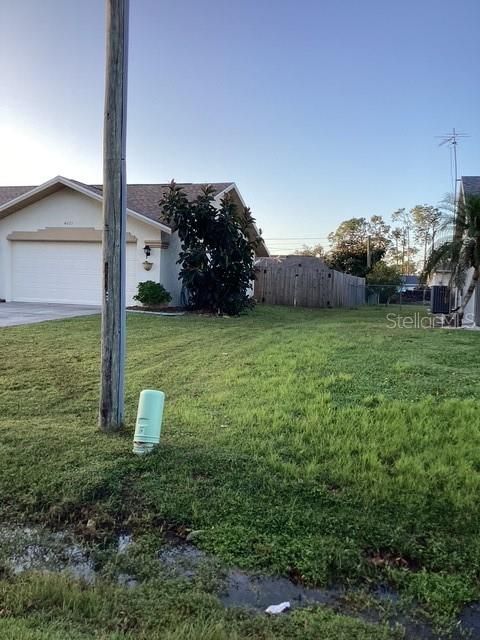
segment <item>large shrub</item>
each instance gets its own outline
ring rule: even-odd
[[[151,306],[164,304],[171,301],[171,294],[159,283],[150,280],[139,283],[137,289],[138,293],[134,297],[134,299],[144,305]]]
[[[249,240],[248,232],[254,221],[248,208],[239,211],[229,195],[222,198],[219,209],[214,203],[215,192],[211,186],[205,186],[195,200],[189,201],[182,188],[172,182],[160,204],[165,218],[178,232],[181,243],[181,249],[178,262],[181,266],[180,277],[188,295],[189,306],[193,308],[235,315],[254,304],[246,293],[255,277],[254,260],[255,241]]]

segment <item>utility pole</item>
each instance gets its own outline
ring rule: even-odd
[[[367,269],[370,269],[371,267],[371,236],[369,235],[367,235]]]
[[[106,56],[103,158],[103,267],[101,349],[101,375],[99,417],[99,427],[104,431],[115,431],[123,427],[124,413],[124,380],[125,334],[126,210],[126,118],[127,96],[128,30],[129,0],[105,0],[106,16]]]

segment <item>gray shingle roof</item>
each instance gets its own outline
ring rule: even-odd
[[[166,224],[162,218],[162,214],[159,203],[163,195],[169,187],[169,183],[160,183],[156,184],[129,184],[127,188],[127,204],[128,208],[153,220],[159,222]],[[22,195],[35,188],[35,186],[0,186],[0,206],[21,195]],[[204,184],[196,183],[178,183],[178,186],[182,187],[189,200],[193,200],[199,195]],[[102,185],[89,185],[76,180],[71,179],[71,181],[99,195],[102,195]],[[216,195],[234,183],[232,182],[223,182],[219,183],[211,183]]]
[[[170,183],[161,183],[159,184],[128,184],[127,189],[127,207],[155,221],[166,224],[162,217],[162,212],[158,204],[168,189]],[[189,200],[193,200],[199,195],[204,184],[184,183],[177,183],[183,189]],[[216,195],[232,184],[231,182],[213,183],[211,185],[214,189]],[[89,188],[93,187],[98,193],[102,193],[102,185],[84,185]]]
[[[480,196],[480,176],[462,176],[461,180],[463,185],[464,195],[469,196],[475,195],[476,196]]]
[[[0,186],[0,206],[35,188],[35,186]]]

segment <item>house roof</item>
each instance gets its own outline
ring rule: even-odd
[[[34,186],[0,186],[0,206],[30,191],[35,188],[35,184]]]
[[[169,183],[159,183],[157,184],[129,184],[127,188],[127,207],[132,210],[148,218],[160,223],[167,224],[163,218],[161,209],[158,204],[169,187]],[[16,198],[29,192],[37,187],[37,184],[32,186],[0,186],[0,206],[1,206]],[[189,200],[193,200],[200,194],[201,190],[205,185],[198,183],[180,183],[177,185],[183,189]],[[69,179],[72,182],[82,187],[91,191],[97,195],[102,196],[103,186],[98,184],[87,184],[77,180]],[[214,190],[215,195],[217,195],[235,183],[230,182],[211,183]]]
[[[462,176],[461,180],[462,182],[464,196],[480,196],[480,176]]]
[[[98,200],[102,200],[103,186],[99,184],[88,184],[75,180],[59,176],[38,186],[0,186],[0,218],[52,193],[60,188],[69,187],[79,191]],[[127,189],[127,210],[130,215],[146,218],[166,232],[171,234],[171,226],[165,221],[159,204],[171,183],[158,183],[156,184],[128,184]],[[210,183],[216,197],[226,191],[235,190],[241,205],[245,204],[234,182],[221,182],[219,183]],[[189,200],[194,200],[200,193],[205,184],[197,183],[177,183],[183,189]],[[268,255],[268,251],[262,238],[257,251],[261,255]],[[256,226],[252,225],[251,233],[253,237],[260,237]]]
[[[168,223],[164,220],[159,203],[163,196],[167,191],[171,183],[154,183],[150,184],[127,184],[127,207],[155,221],[168,225]],[[178,183],[177,186],[181,187],[189,200],[194,200],[200,193],[205,184],[199,183]],[[216,196],[235,183],[230,182],[223,182],[219,183],[211,183]],[[74,182],[101,195],[103,191],[103,186],[99,184],[90,185],[74,180],[71,181]]]

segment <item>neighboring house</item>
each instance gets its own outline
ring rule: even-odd
[[[480,196],[480,176],[462,176],[459,182],[459,186],[457,194],[457,202],[465,203],[465,199],[469,196]],[[480,317],[480,298],[475,290],[464,311],[463,325],[469,325],[475,324],[474,319]],[[438,266],[428,282],[432,286],[450,286],[451,282],[451,271],[446,263],[443,268]],[[472,267],[467,274],[463,288],[452,287],[450,298],[450,305],[451,309],[457,308],[461,303],[464,294],[470,285],[473,272]],[[452,224],[442,231],[439,236],[435,241],[435,248],[439,247],[442,243],[452,239],[454,231]]]
[[[411,290],[417,288],[420,284],[420,277],[416,275],[402,275],[401,277],[402,285],[402,289],[405,290]]]
[[[58,176],[39,186],[0,187],[0,298],[9,301],[42,302],[97,305],[101,303],[102,277],[102,186],[84,184],[75,180]],[[127,210],[126,235],[127,249],[126,292],[127,304],[133,304],[139,281],[152,280],[162,283],[172,296],[172,306],[180,303],[181,283],[178,278],[179,267],[177,263],[180,245],[178,234],[163,219],[159,203],[169,184],[132,184],[127,187]],[[217,204],[228,192],[241,211],[245,205],[237,186],[232,183],[212,183]],[[251,237],[259,239],[257,255],[267,257],[268,251],[256,227],[251,226]],[[181,184],[189,199],[193,199],[199,194],[203,184]],[[150,251],[149,262],[154,263],[149,271],[144,268],[147,246]]]

